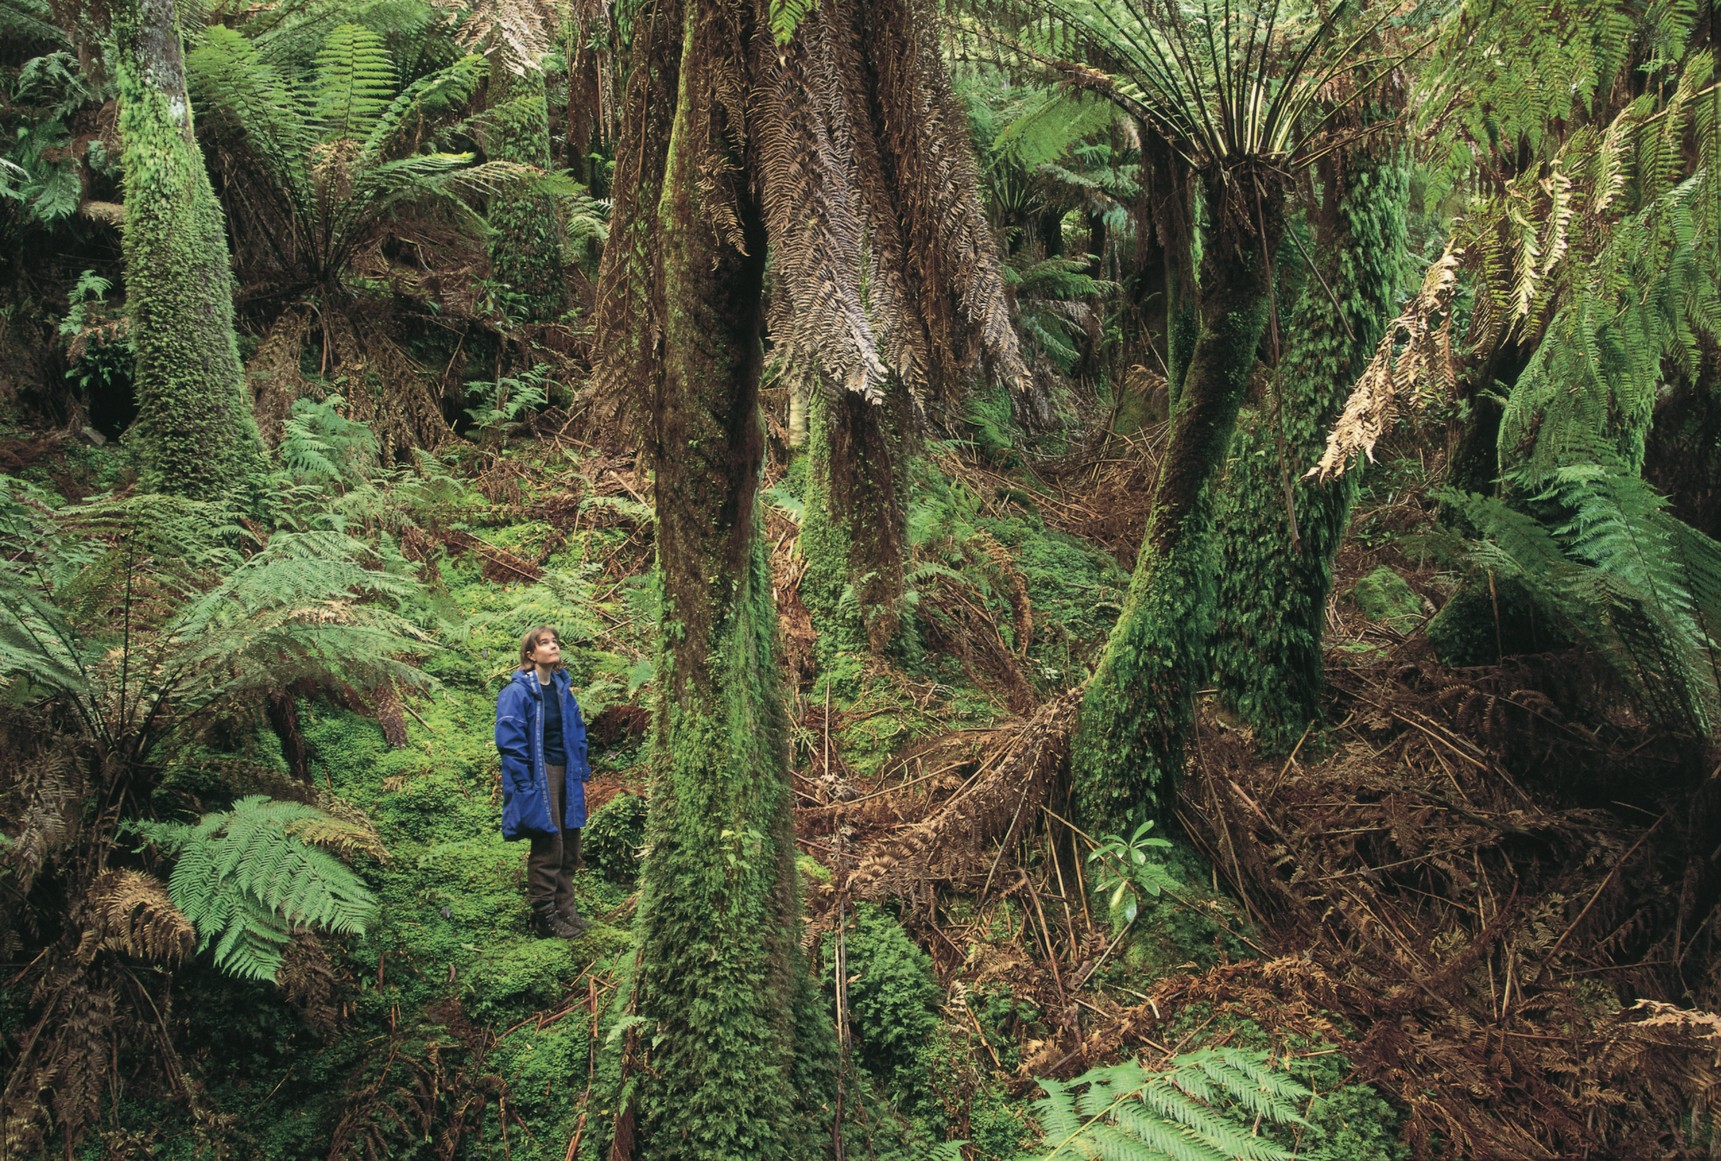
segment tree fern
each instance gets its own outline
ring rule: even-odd
[[[361,934],[375,917],[376,901],[356,874],[312,841],[339,841],[349,828],[308,805],[251,796],[236,801],[231,811],[207,814],[197,823],[137,823],[138,831],[177,860],[168,887],[173,904],[198,930],[198,951],[212,948],[216,967],[241,978],[273,979],[280,967],[282,953],[294,930],[303,926],[341,934]]]
[[[1041,1079],[1046,1095],[1034,1104],[1042,1135],[1041,1145],[1022,1160],[1051,1161],[1055,1158],[1102,1158],[1106,1161],[1148,1161],[1288,1161],[1296,1155],[1281,1143],[1260,1134],[1259,1126],[1300,1126],[1306,1123],[1297,1111],[1310,1097],[1309,1091],[1275,1068],[1265,1053],[1225,1048],[1203,1050],[1177,1057],[1164,1069],[1150,1070],[1132,1061],[1093,1069],[1071,1082]]]

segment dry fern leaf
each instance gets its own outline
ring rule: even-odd
[[[166,885],[151,875],[135,870],[105,871],[94,880],[77,911],[84,932],[79,948],[79,958],[87,964],[99,950],[121,954],[163,965],[177,965],[190,955],[195,944],[195,929],[170,900]]]
[[[1428,386],[1447,388],[1455,378],[1455,359],[1452,351],[1451,306],[1464,251],[1450,248],[1427,270],[1420,292],[1390,325],[1358,382],[1329,438],[1326,450],[1309,475],[1324,479],[1341,474],[1361,455],[1372,458],[1372,448],[1391,423],[1401,400],[1420,400],[1429,396]]]

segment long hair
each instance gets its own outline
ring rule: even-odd
[[[518,668],[522,671],[533,668],[535,664],[530,658],[530,654],[544,637],[554,638],[559,645],[560,641],[559,633],[553,626],[542,625],[531,628],[522,638]],[[556,669],[564,668],[563,664],[558,662]]]

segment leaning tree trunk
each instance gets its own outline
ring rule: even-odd
[[[1321,177],[1326,201],[1314,234],[1314,275],[1307,280],[1287,331],[1291,346],[1275,375],[1272,395],[1240,422],[1216,516],[1221,547],[1214,658],[1221,695],[1269,749],[1288,749],[1317,716],[1322,684],[1322,636],[1334,562],[1361,473],[1352,472],[1329,482],[1303,478],[1325,448],[1326,436],[1395,311],[1405,238],[1409,169],[1402,144],[1388,140],[1336,155]]]
[[[547,195],[527,189],[505,191],[492,200],[488,216],[493,230],[489,248],[493,280],[500,285],[507,315],[520,322],[543,323],[559,318],[567,304],[560,249],[560,226],[553,203]],[[492,66],[489,83],[487,151],[491,159],[518,163],[546,170],[551,166],[545,79],[541,69],[529,65],[516,74],[499,58]]]
[[[1201,287],[1201,328],[1173,415],[1170,441],[1157,484],[1153,508],[1122,613],[1086,691],[1072,754],[1076,809],[1088,827],[1123,829],[1137,820],[1170,816],[1196,689],[1206,674],[1207,647],[1214,616],[1213,540],[1208,483],[1224,461],[1240,404],[1246,395],[1267,316],[1274,253],[1283,230],[1282,194],[1272,175],[1239,168],[1209,175],[1207,243]]]
[[[806,564],[799,590],[819,633],[819,654],[825,664],[838,653],[867,650],[883,654],[896,640],[902,627],[907,542],[906,491],[899,477],[906,462],[902,390],[888,390],[882,403],[874,404],[852,391],[829,392],[816,386],[809,391],[807,485],[799,547]]]
[[[233,319],[232,280],[223,216],[194,136],[174,0],[121,0],[113,17],[126,216],[123,237],[124,274],[130,332],[136,353],[135,388],[139,412],[134,434],[147,487],[203,499],[220,498],[236,510],[257,510],[262,498],[263,453],[237,348]]]
[[[758,27],[751,3],[686,0],[677,104],[655,217],[656,315],[662,326],[651,429],[663,604],[651,800],[637,920],[636,1000],[643,1057],[633,1100],[635,1158],[798,1161],[819,1155],[810,1126],[826,1093],[831,1037],[819,1035],[818,1002],[803,966],[784,705],[775,644],[777,625],[757,503],[764,439],[758,403],[766,242],[760,207],[746,176],[744,130],[722,98],[747,90],[746,46]]]

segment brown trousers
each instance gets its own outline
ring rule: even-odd
[[[581,828],[567,829],[562,828],[566,766],[548,765],[546,769],[552,817],[559,829],[554,837],[531,835],[527,864],[527,900],[534,911],[556,911],[568,916],[574,912],[571,876],[578,865],[581,848]]]

